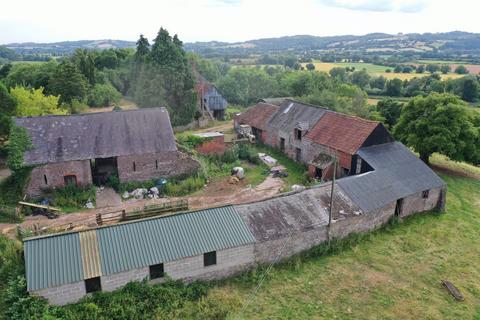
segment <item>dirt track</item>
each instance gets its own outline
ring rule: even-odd
[[[269,198],[281,192],[285,182],[279,178],[275,178],[268,176],[264,181],[254,188],[250,187],[247,181],[243,180],[237,184],[232,184],[228,183],[228,178],[223,179],[209,183],[204,189],[193,195],[182,198],[145,199],[141,200],[131,199],[125,201],[118,205],[107,207],[92,209],[74,213],[64,214],[56,219],[48,219],[42,216],[28,216],[21,224],[22,228],[31,229],[37,224],[40,228],[45,227],[54,227],[65,226],[71,223],[76,224],[81,224],[85,227],[92,227],[96,226],[95,217],[97,213],[120,212],[123,210],[129,212],[146,205],[159,204],[173,200],[188,199],[189,203],[189,209],[193,210],[232,204],[236,204],[252,202]],[[0,224],[0,232],[14,238],[16,231],[16,224]]]

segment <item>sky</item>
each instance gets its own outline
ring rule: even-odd
[[[160,27],[164,27],[172,34],[178,34],[183,42],[208,41],[222,41],[233,42],[264,38],[303,34],[322,36],[351,34],[360,35],[375,32],[381,32],[395,34],[401,32],[405,33],[444,32],[457,30],[480,33],[480,24],[478,20],[480,1],[474,0],[279,0],[139,0],[132,1],[114,0],[19,0],[11,1],[1,0],[0,11],[0,44],[16,42],[46,42],[107,39],[136,40],[141,33],[150,39],[154,38]]]

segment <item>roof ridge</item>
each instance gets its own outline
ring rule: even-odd
[[[72,117],[82,117],[101,114],[121,113],[136,112],[154,110],[158,109],[168,111],[165,107],[141,107],[137,109],[119,110],[114,110],[106,112],[101,112],[103,111],[85,113],[73,114],[65,114],[61,115],[57,114],[52,114],[40,116],[33,116],[13,117],[16,119],[25,119],[46,118],[51,118]]]

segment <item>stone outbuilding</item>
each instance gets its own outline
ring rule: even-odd
[[[87,186],[92,184],[104,184],[110,175],[117,175],[120,182],[133,181],[142,181],[156,178],[184,176],[196,171],[200,167],[197,162],[177,149],[168,113],[165,108],[145,108],[136,110],[70,115],[15,118],[16,125],[25,128],[34,146],[24,153],[24,164],[33,168],[26,191],[29,196],[39,196],[45,191],[70,185]]]

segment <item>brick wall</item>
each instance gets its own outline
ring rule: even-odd
[[[223,155],[226,149],[226,146],[224,136],[219,136],[208,140],[204,142],[200,145],[195,148],[199,153],[209,155]]]
[[[75,302],[82,298],[82,297],[86,295],[86,291],[84,281],[79,282],[67,284],[60,286],[42,289],[30,293],[34,295],[43,297],[47,299],[50,304],[59,305],[63,305]]]
[[[36,167],[32,170],[26,190],[27,194],[32,197],[36,197],[42,195],[42,190],[64,187],[65,185],[64,176],[69,175],[76,175],[77,186],[87,186],[92,184],[92,180],[91,169],[89,160],[82,160],[78,161],[72,161],[48,164]]]
[[[173,152],[128,156],[122,156],[117,158],[118,174],[121,182],[130,181],[143,181],[158,178],[165,178],[186,175],[196,172],[199,168],[199,163],[187,155],[178,151],[171,151]]]
[[[431,210],[437,208],[443,192],[444,194],[447,190],[440,188],[434,188],[429,191],[428,198],[422,198],[422,192],[417,193],[403,199],[402,209],[399,217],[406,217],[414,213]]]
[[[191,281],[200,279],[207,280],[223,278],[239,272],[248,268],[254,263],[254,244],[217,251],[217,264],[215,265],[204,267],[203,255],[200,255],[164,263],[164,270],[167,275],[174,279],[183,279],[187,281]]]

